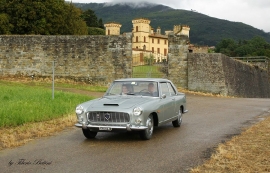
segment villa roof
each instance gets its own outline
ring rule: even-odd
[[[155,33],[154,34],[150,34],[149,37],[160,38],[164,39],[168,39],[168,36],[167,35],[163,35]]]

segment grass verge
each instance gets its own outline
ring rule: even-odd
[[[95,86],[91,85],[81,82],[76,82],[72,80],[64,79],[55,79],[55,87],[64,88],[71,88],[83,90],[87,91],[98,92],[104,92],[107,90],[108,86]],[[24,84],[30,86],[36,86],[46,88],[52,88],[52,82],[51,78],[35,78],[33,79],[29,77],[22,77],[18,78],[12,77],[6,78],[8,77],[2,78],[0,76],[0,80],[6,83],[15,83]]]
[[[202,165],[192,169],[189,173],[226,173],[230,172],[245,173],[253,173],[257,172],[263,173],[270,172],[270,117],[268,116],[265,120],[258,123],[252,126],[246,130],[241,133],[241,135],[235,136],[229,141],[225,143],[218,146],[215,153],[211,157],[211,158]]]
[[[69,127],[74,126],[76,119],[75,113],[73,113],[76,105],[80,103],[95,98],[79,94],[70,93],[59,91],[55,91],[55,97],[52,101],[52,91],[47,87],[48,83],[41,81],[33,81],[28,79],[14,80],[12,79],[8,81],[2,79],[0,82],[0,130],[0,150],[7,148],[20,146],[36,138],[41,137],[50,136]],[[71,83],[63,84],[60,82],[55,85],[65,88],[67,87],[76,88],[75,86],[83,87],[83,84],[75,84]],[[104,91],[103,87],[88,86],[91,91]]]
[[[157,66],[152,66],[145,65],[141,66],[137,66],[133,67],[133,77],[136,78],[143,78],[148,77],[157,78],[161,78],[165,75],[160,70],[161,67]]]
[[[31,122],[38,122],[45,121],[56,118],[62,117],[74,111],[76,105],[82,102],[92,99],[91,97],[72,93],[68,93],[60,91],[55,91],[54,95],[54,99],[52,99],[52,94],[51,90],[34,86],[30,87],[24,84],[18,83],[12,83],[8,82],[0,81],[0,120],[0,128],[5,127],[16,127],[16,126]]]

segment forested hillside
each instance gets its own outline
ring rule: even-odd
[[[246,24],[238,22],[235,22],[214,18],[197,12],[177,9],[173,9],[169,7],[161,5],[145,3],[146,4],[141,4],[141,7],[137,7],[134,5],[126,3],[122,4],[109,5],[104,3],[90,3],[86,4],[78,3],[73,4],[83,10],[92,9],[98,17],[102,19],[104,23],[113,21],[117,22],[122,23],[121,32],[131,32],[132,28],[132,19],[139,17],[147,18],[151,20],[151,26],[155,29],[159,26],[161,27],[163,34],[165,30],[172,30],[174,25],[184,24],[190,26],[190,39],[192,44],[206,45],[210,46],[215,45],[224,39],[245,40],[249,40],[256,36],[260,36],[270,43],[270,34]]]

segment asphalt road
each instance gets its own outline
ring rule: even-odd
[[[188,113],[184,115],[183,122],[180,128],[173,128],[171,123],[154,129],[154,134],[151,140],[145,141],[140,140],[139,135],[135,133],[98,133],[96,139],[92,140],[86,140],[80,129],[75,127],[64,131],[53,136],[35,140],[23,146],[17,148],[4,150],[0,151],[0,172],[10,173],[11,172],[32,172],[55,172],[59,173],[64,172],[73,172],[80,173],[84,172],[97,173],[109,173],[132,172],[141,173],[188,172],[189,169],[201,163],[206,159],[210,157],[211,153],[218,144],[231,138],[232,136],[240,133],[242,129],[262,119],[270,114],[270,99],[225,98],[187,95]]]

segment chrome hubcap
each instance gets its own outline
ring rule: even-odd
[[[179,110],[178,119],[178,120],[181,124],[182,120],[182,115],[181,110]]]
[[[150,119],[149,117],[147,121],[148,131],[150,135],[151,135],[153,131],[153,125],[151,117]]]

